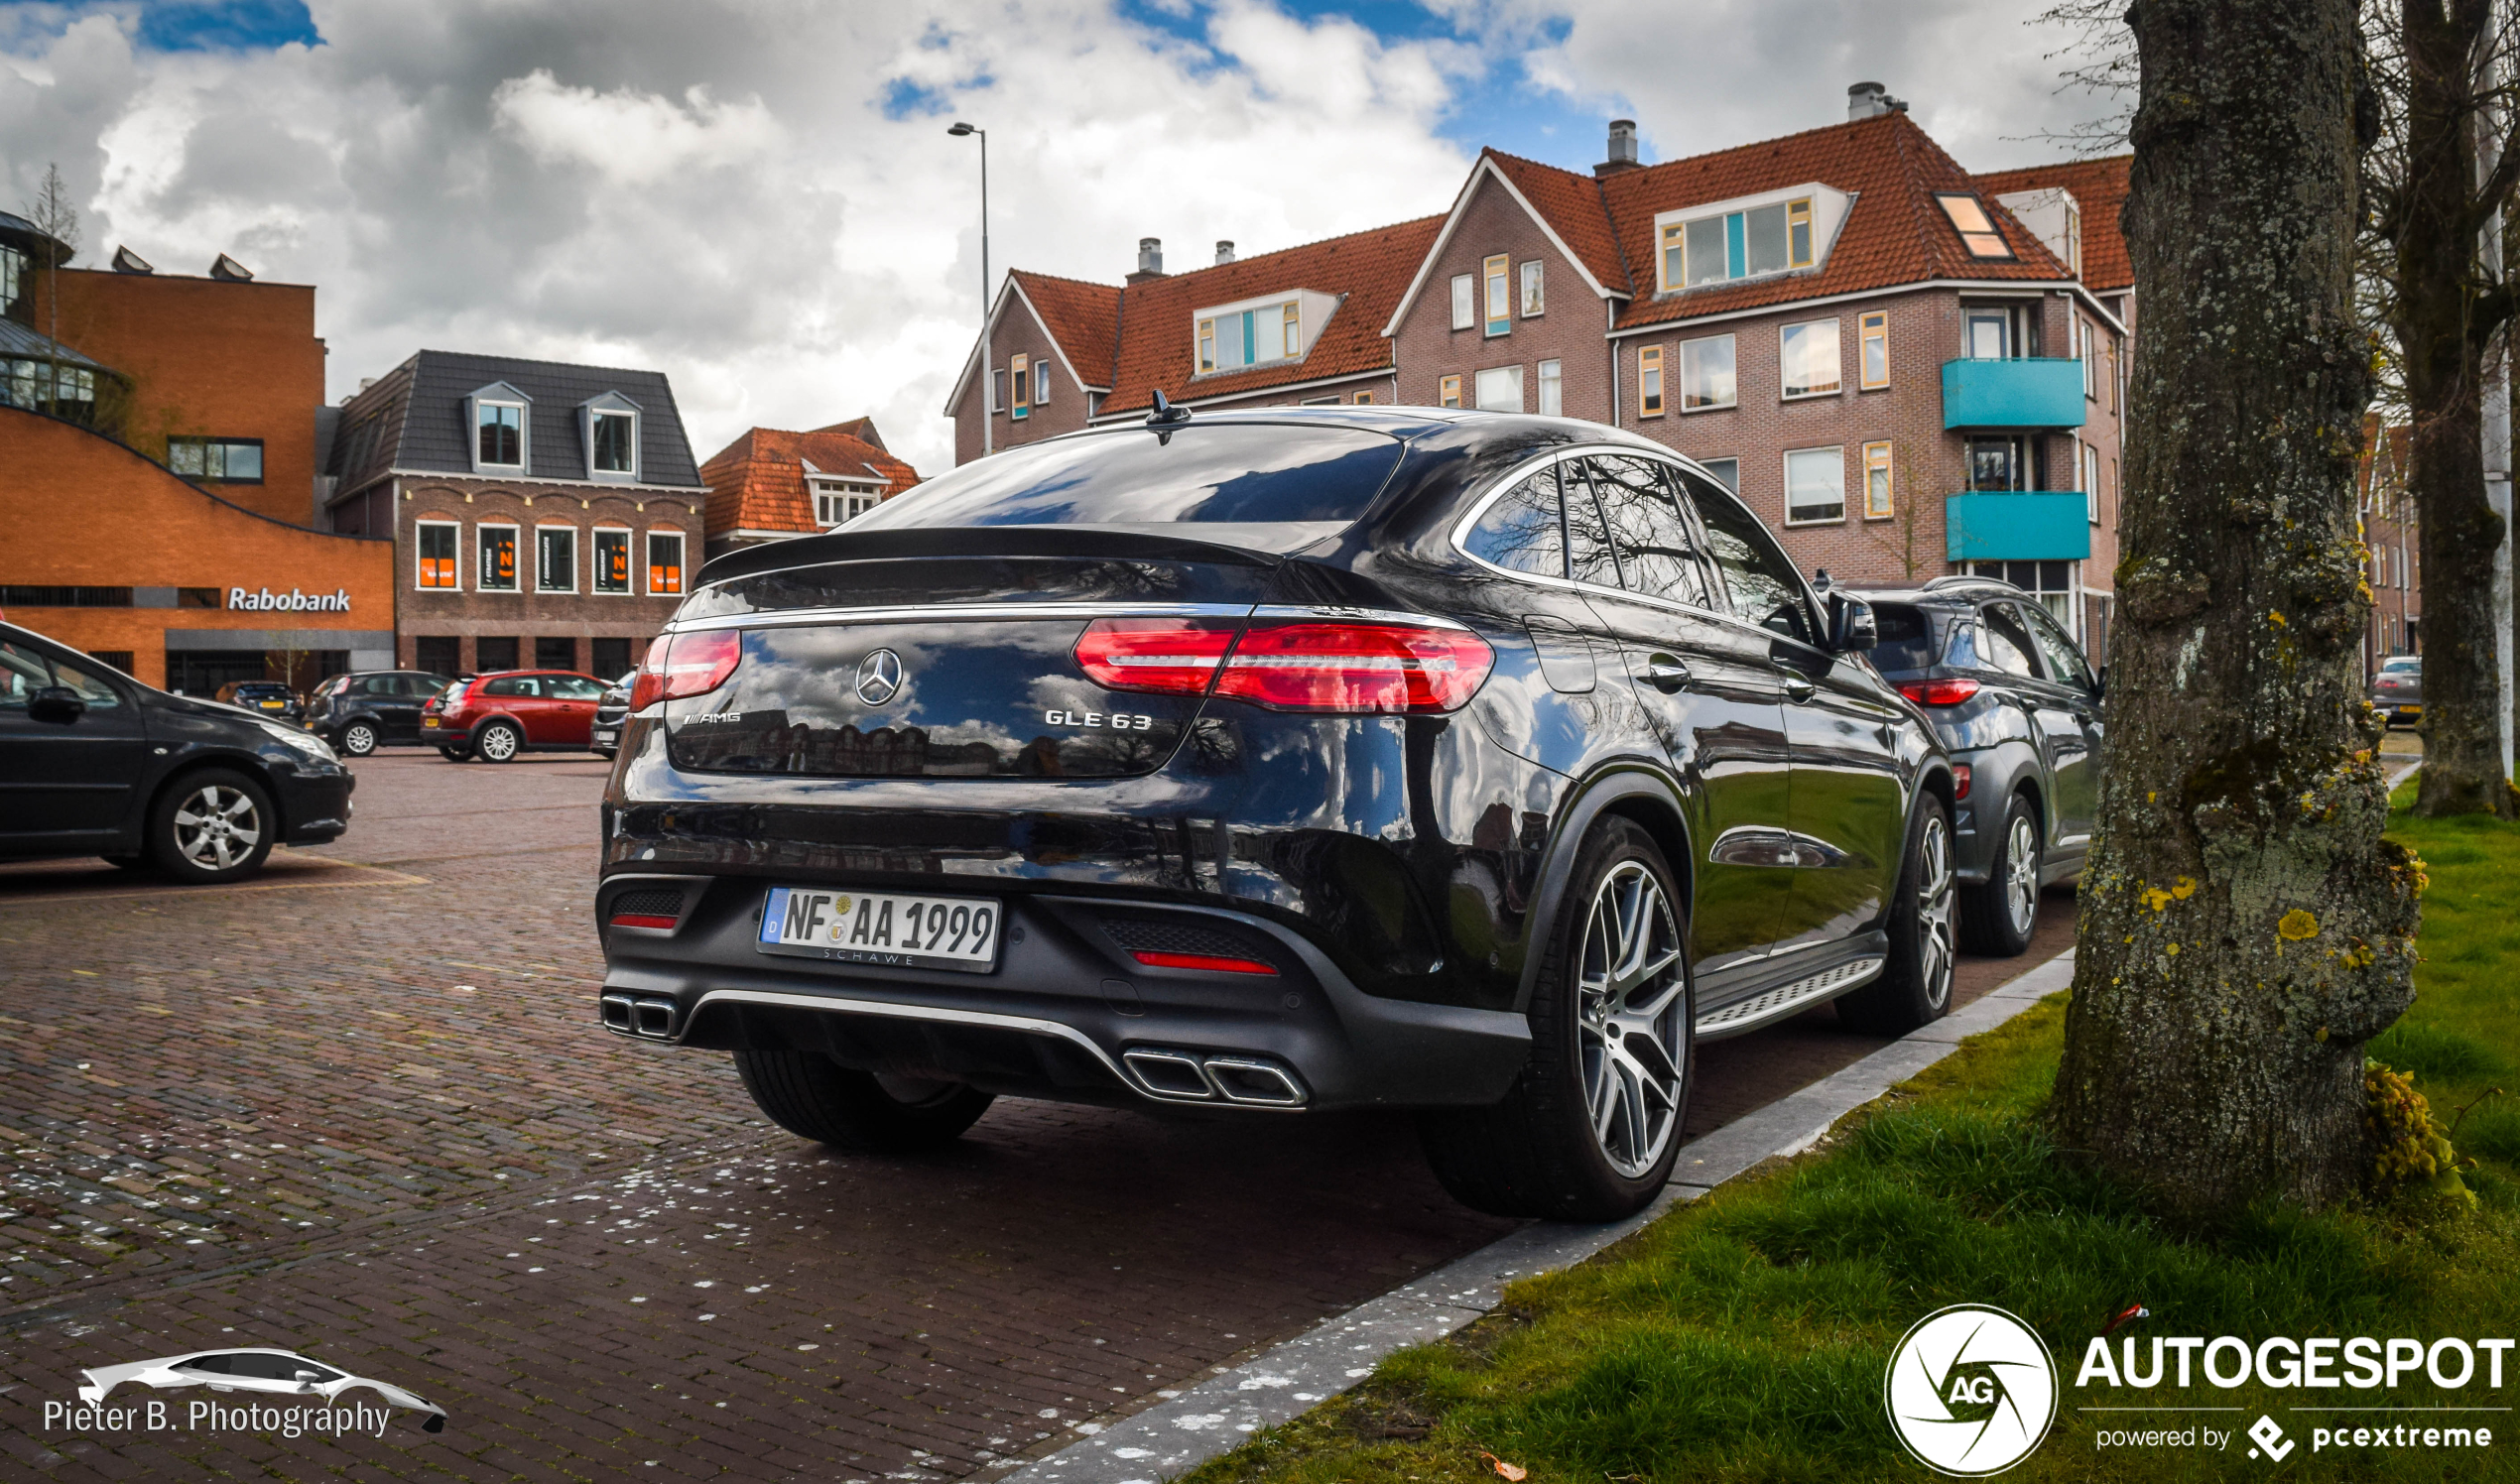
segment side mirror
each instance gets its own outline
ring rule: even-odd
[[[1832,593],[1828,600],[1830,611],[1830,650],[1837,653],[1868,652],[1877,647],[1879,640],[1876,616],[1868,603],[1842,593]]]
[[[2093,690],[2094,698],[2104,697],[2106,692],[2108,669],[2105,665],[2095,668]]]
[[[36,689],[29,695],[29,716],[34,721],[57,724],[74,723],[86,710],[86,701],[77,691],[68,687],[56,685]]]

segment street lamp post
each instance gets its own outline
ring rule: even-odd
[[[986,131],[965,122],[957,121],[949,126],[948,134],[955,137],[977,136],[980,143],[982,301],[983,315],[981,325],[983,455],[993,452],[994,376],[989,343],[989,320],[991,280],[989,262],[986,161]]]

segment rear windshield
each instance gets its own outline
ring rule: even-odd
[[[1884,674],[1922,671],[1933,667],[1938,660],[1930,619],[1920,607],[1904,604],[1874,604],[1874,612],[1880,640],[1872,655],[1874,666]]]
[[[1134,429],[1012,449],[964,466],[883,504],[850,524],[850,531],[1005,525],[1217,523],[1351,523],[1362,515],[1401,457],[1403,443],[1387,434],[1351,429],[1281,425],[1189,425],[1162,433]]]

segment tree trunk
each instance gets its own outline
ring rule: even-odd
[[[2487,812],[2509,817],[2514,804],[2499,755],[2503,697],[2498,673],[2498,618],[2492,601],[2494,553],[2504,538],[2503,525],[2487,500],[2481,447],[2484,359],[2491,339],[2479,313],[2475,59],[2492,16],[2487,0],[2406,0],[2399,10],[2406,60],[2407,172],[2402,222],[2395,241],[2396,318],[2412,429],[2408,489],[2420,512],[2420,567],[2425,598],[2424,767],[2419,777],[2418,811],[2429,814]]]
[[[2362,1046],[2410,1002],[2418,878],[2406,853],[2381,841],[2387,806],[2356,653],[2369,603],[2362,583],[2352,483],[2370,362],[2349,302],[2359,163],[2370,115],[2353,0],[2139,0],[2130,15],[2142,68],[2126,225],[2146,329],[2137,339],[2106,721],[2099,837],[2083,879],[2074,993],[2053,1117],[2060,1140],[2188,1211],[2227,1210],[2269,1194],[2318,1205],[2352,1190],[2359,1169]]]

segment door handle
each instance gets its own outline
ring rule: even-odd
[[[1644,672],[1645,681],[1667,694],[1687,688],[1693,681],[1693,676],[1686,666],[1668,656],[1656,655],[1649,660]]]
[[[1812,698],[1817,688],[1813,681],[1787,661],[1781,658],[1772,658],[1771,663],[1780,672],[1784,685],[1790,697],[1798,703]]]

